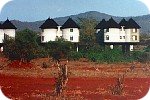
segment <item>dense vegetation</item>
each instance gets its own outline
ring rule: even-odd
[[[80,20],[79,24],[81,28],[80,33],[81,31],[80,35],[79,52],[76,52],[75,44],[66,41],[62,38],[57,38],[55,42],[50,41],[50,42],[43,44],[40,43],[40,39],[37,33],[28,29],[23,30],[16,33],[16,38],[14,39],[7,36],[5,36],[4,47],[4,52],[5,56],[9,58],[11,60],[21,60],[30,61],[31,59],[43,57],[51,57],[59,59],[62,58],[66,58],[72,60],[79,60],[80,58],[84,58],[90,61],[97,62],[105,62],[109,63],[122,62],[126,62],[139,61],[143,62],[148,61],[150,60],[150,47],[149,43],[145,46],[147,47],[143,49],[145,50],[135,51],[134,51],[127,53],[123,53],[121,48],[120,46],[116,46],[115,49],[111,50],[109,47],[100,45],[96,39],[95,31],[94,27],[96,26],[96,20],[92,19],[85,19],[81,18],[78,20]],[[143,36],[141,37],[142,41],[144,41],[146,37],[146,41],[149,41],[149,36]]]
[[[26,29],[25,30],[17,32],[16,34],[16,38],[14,39],[15,38],[11,38],[7,36],[7,38],[5,38],[4,43],[4,52],[5,56],[6,56],[11,60],[21,60],[30,61],[30,60],[38,57],[42,57],[44,53],[43,54],[44,50],[44,49],[39,46],[36,40],[37,40],[38,35],[34,32],[30,30]]]

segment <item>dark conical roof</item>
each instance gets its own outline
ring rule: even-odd
[[[97,29],[107,29],[108,28],[107,25],[107,21],[104,20],[106,19],[102,19],[102,21],[94,28]]]
[[[67,28],[76,28],[80,29],[80,27],[75,23],[77,22],[73,21],[70,17],[62,26],[62,29]]]
[[[141,28],[131,17],[128,21],[127,25],[126,26],[127,29],[133,28],[137,28],[137,29]]]
[[[107,21],[107,24],[108,28],[120,28],[120,25],[116,22],[115,21],[112,17]]]
[[[50,28],[54,29],[57,29],[57,26],[60,26],[52,19],[48,18],[39,28],[44,29],[52,29]]]
[[[2,28],[5,29],[18,29],[11,23],[12,22],[7,19],[2,25]]]
[[[123,18],[120,22],[119,25],[121,26],[125,26],[126,29],[126,27],[128,22]]]

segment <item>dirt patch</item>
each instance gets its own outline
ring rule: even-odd
[[[89,100],[95,99],[93,100],[105,99],[109,99],[113,100],[120,99],[138,99],[144,96],[148,91],[148,90],[150,83],[150,78],[126,78],[124,84],[124,90],[122,95],[112,95],[111,91],[110,90],[110,86],[114,85],[116,81],[116,78],[70,78],[67,84],[67,88],[62,98],[71,98],[69,99],[77,98]],[[0,83],[2,87],[2,89],[6,96],[7,96],[14,99],[14,100],[21,99],[25,100],[28,99],[33,100],[38,99],[49,98],[49,100],[53,98],[58,98],[60,97],[56,97],[53,92],[54,88],[54,78],[40,78],[26,77],[10,76],[0,75],[0,79],[1,79]]]
[[[62,96],[58,97],[55,96],[54,89],[54,84],[55,82],[54,77],[58,72],[58,68],[53,60],[49,58],[41,58],[32,60],[30,63],[21,63],[17,61],[11,62],[9,61],[5,58],[0,58],[0,63],[3,67],[0,71],[0,84],[2,87],[3,92],[9,97],[13,98],[13,100],[23,99],[24,100],[39,100],[44,99],[48,100],[59,99],[65,98],[64,99],[92,100],[109,99],[114,100],[119,99],[123,100],[130,99],[138,99],[144,96],[147,92],[149,88],[150,84],[150,64],[146,63],[143,64],[138,62],[130,63],[124,63],[112,64],[100,63],[102,64],[92,62],[82,61],[70,61],[67,63],[69,74],[69,79],[67,85],[67,87]],[[123,86],[124,89],[122,95],[112,95],[111,86],[113,86],[116,84],[116,80],[120,75],[124,75],[125,79]],[[43,62],[47,65],[47,68],[43,68],[42,66]]]
[[[10,68],[23,68],[25,69],[28,68],[30,69],[35,66],[29,62],[22,62],[18,60],[17,60],[10,62],[7,66]]]

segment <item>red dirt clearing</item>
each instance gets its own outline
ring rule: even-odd
[[[7,65],[8,67],[13,68],[32,68],[33,66],[34,65],[28,62],[22,62],[18,60],[14,60],[16,61],[13,61]]]
[[[116,78],[69,78],[69,80],[67,84],[67,88],[65,93],[64,95],[69,98],[70,97],[74,98],[76,97],[88,100],[93,100],[108,99],[115,100],[119,99],[123,100],[130,99],[138,99],[144,96],[145,96],[148,91],[150,84],[150,78],[126,78],[124,84],[124,91],[122,95],[120,96],[116,95],[112,95],[110,90],[110,86],[112,86],[115,84],[116,80]],[[54,78],[46,78],[26,77],[10,76],[0,75],[0,85],[2,86],[2,90],[5,94],[7,96],[11,98],[13,98],[13,100],[21,99],[26,100],[40,100],[44,98],[46,98],[49,100],[52,96],[53,98],[54,82]]]

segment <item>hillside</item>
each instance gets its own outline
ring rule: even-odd
[[[121,17],[113,16],[103,13],[102,13],[95,11],[88,11],[90,12],[81,13],[76,15],[72,15],[64,17],[54,18],[55,21],[60,25],[61,25],[70,17],[74,19],[74,20],[78,22],[78,18],[92,18],[98,20],[96,21],[101,21],[103,18],[107,20],[111,17],[112,17],[118,22],[123,18]],[[43,20],[44,21],[28,22],[23,22],[16,20],[12,20],[12,23],[19,29],[17,30],[21,30],[27,28],[31,29],[38,32],[40,31],[39,26],[45,21]],[[141,27],[141,32],[144,33],[150,33],[150,21],[149,23],[150,19],[150,15],[145,15],[141,16],[133,17],[133,18]],[[124,18],[128,19],[131,17],[126,17]]]

